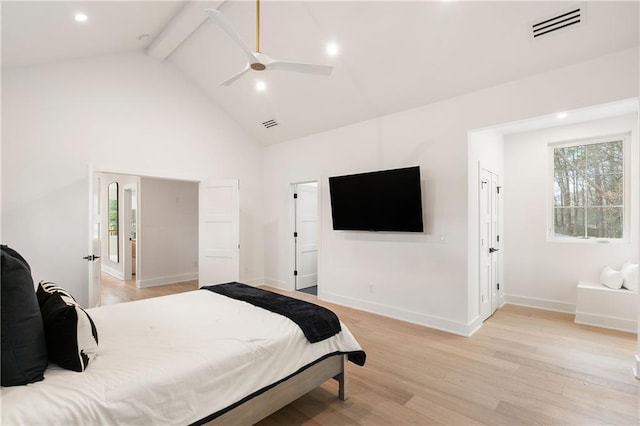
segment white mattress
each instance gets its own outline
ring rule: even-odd
[[[1,395],[1,425],[150,425],[184,425],[197,421],[234,403],[256,391],[286,377],[326,354],[362,350],[343,323],[341,334],[311,345],[297,325],[285,317],[205,290],[197,290],[186,293],[96,308],[87,310],[97,326],[99,338],[99,352],[85,372],[79,373],[61,369],[51,363],[45,374],[45,381],[17,387],[3,387]]]

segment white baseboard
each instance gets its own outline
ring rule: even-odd
[[[136,285],[138,288],[142,288],[158,286],[177,283],[187,281],[198,280],[198,273],[196,272],[192,273],[181,274],[169,276],[159,277],[151,279],[139,280],[136,281]]]
[[[322,291],[322,286],[319,286],[318,299],[368,312],[379,315],[431,328],[466,337],[470,336],[481,327],[482,322],[477,319],[468,324],[444,318],[434,316],[426,315],[422,313],[396,308],[390,306],[348,297]]]
[[[640,354],[636,354],[635,356],[636,366],[633,370],[635,375],[636,379],[640,379]]]
[[[581,312],[576,312],[575,323],[592,326],[601,327],[622,331],[633,333],[637,333],[637,321],[626,319],[602,315],[585,313]]]
[[[250,285],[255,287],[263,285],[265,282],[266,281],[262,278],[255,278],[251,279],[243,279],[239,282],[249,285]]]
[[[262,284],[281,289],[287,291],[289,291],[287,282],[279,280],[267,278],[265,278],[262,283]]]
[[[124,272],[110,267],[106,265],[102,264],[101,267],[101,272],[108,274],[121,281],[125,280],[124,279]]]
[[[482,327],[483,323],[483,321],[479,318],[481,317],[476,317],[473,321],[469,323],[468,327],[469,333],[468,335],[465,335],[465,337],[470,337],[478,331]]]
[[[571,303],[562,302],[544,299],[534,298],[522,296],[510,295],[505,295],[505,303],[551,311],[574,314],[576,310],[576,305]]]

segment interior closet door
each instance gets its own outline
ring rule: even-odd
[[[200,182],[199,215],[199,285],[202,286],[239,280],[239,191],[238,180],[218,180]]]
[[[499,175],[483,169],[480,173],[479,204],[480,224],[480,269],[479,273],[480,289],[480,315],[483,321],[493,314],[498,307],[499,293],[500,242],[499,229]]]
[[[318,194],[316,181],[310,183],[296,184],[296,195],[294,199],[295,213],[295,228],[294,235],[296,252],[295,281],[296,283],[295,288],[299,290],[317,285],[318,267],[317,269],[318,235]]]

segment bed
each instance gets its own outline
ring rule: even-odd
[[[286,316],[235,298],[204,289],[189,292],[85,310],[94,321],[99,337],[99,351],[84,372],[69,371],[50,363],[44,374],[45,380],[26,385],[2,387],[2,425],[125,425],[253,424],[333,377],[339,382],[338,398],[347,399],[347,360],[363,366],[366,355],[347,327],[340,322],[337,334],[312,343],[301,327]]]

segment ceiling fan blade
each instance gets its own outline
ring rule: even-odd
[[[251,63],[255,62],[256,58],[253,52],[251,51],[240,37],[224,15],[220,11],[213,9],[205,9],[205,11],[208,15],[222,30],[226,32],[233,41],[244,51],[248,58]]]
[[[238,79],[243,75],[249,71],[250,71],[250,64],[247,64],[244,69],[231,77],[220,83],[221,86],[228,86]]]
[[[320,75],[330,75],[334,66],[327,65],[309,64],[303,63],[289,62],[273,60],[273,61],[267,63],[267,69],[298,72],[303,73],[313,74]]]

